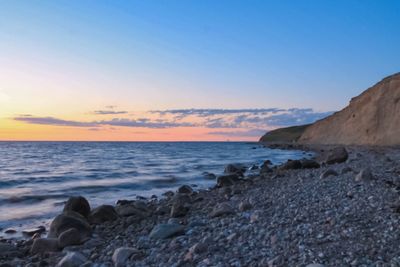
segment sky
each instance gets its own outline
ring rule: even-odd
[[[264,132],[281,127],[311,123],[345,107],[351,99],[386,76],[400,71],[400,1],[344,0],[280,0],[272,1],[200,0],[99,1],[83,0],[0,0],[0,140],[177,141],[196,141],[257,140]]]

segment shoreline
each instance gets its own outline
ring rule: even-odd
[[[323,163],[319,168],[303,168],[314,164],[303,162],[302,168],[292,162],[275,168],[266,167],[261,170],[262,174],[237,180],[231,173],[218,180],[221,184],[208,190],[192,191],[191,187],[181,187],[178,193],[167,193],[164,199],[153,198],[130,201],[121,201],[112,209],[104,210],[95,216],[89,212],[87,218],[81,218],[72,211],[72,216],[85,222],[76,224],[77,232],[63,236],[72,244],[60,248],[60,233],[56,233],[54,238],[39,245],[37,240],[17,241],[13,245],[6,240],[1,240],[0,262],[16,266],[53,266],[67,262],[86,266],[301,266],[317,263],[327,266],[390,264],[400,263],[397,247],[400,243],[400,234],[398,230],[399,215],[393,206],[399,195],[397,188],[400,184],[397,167],[400,160],[400,152],[398,148],[349,147],[349,158],[344,162],[332,164]],[[318,149],[309,147],[319,158],[327,156]],[[91,222],[88,229],[81,227],[87,221]],[[85,206],[80,201],[78,207]]]

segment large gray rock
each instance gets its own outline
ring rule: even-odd
[[[239,181],[240,179],[240,177],[236,174],[227,174],[229,175],[224,175],[217,177],[217,186],[219,187],[230,186]]]
[[[193,193],[193,189],[188,185],[182,185],[182,186],[178,188],[177,192],[181,194],[189,194]]]
[[[149,236],[152,239],[165,239],[174,236],[179,235],[184,233],[185,227],[181,225],[177,224],[160,224],[156,226],[155,226],[151,232]]]
[[[56,238],[37,238],[36,240],[35,238],[31,247],[30,252],[31,254],[35,254],[49,252],[55,252],[60,250],[60,248],[58,245],[58,239]]]
[[[347,150],[343,147],[338,147],[333,149],[328,153],[328,154],[325,161],[328,164],[342,163],[346,161],[348,158],[348,154]]]
[[[101,205],[90,212],[89,218],[88,218],[90,223],[95,224],[99,224],[103,223],[107,221],[113,221],[119,218],[118,214],[113,206],[109,205]]]
[[[119,216],[135,216],[141,218],[145,217],[144,211],[135,206],[137,205],[129,204],[125,204],[127,205],[117,205],[115,209]]]
[[[282,170],[301,169],[302,167],[302,162],[301,164],[300,160],[288,160],[287,162],[279,166],[279,169]]]
[[[61,233],[72,228],[74,228],[79,231],[82,239],[84,239],[91,236],[92,230],[89,224],[84,217],[79,214],[75,212],[65,212],[57,216],[51,223],[49,232],[48,237],[51,238],[55,238],[59,237]]]
[[[77,245],[81,244],[82,243],[87,240],[87,237],[82,238],[80,233],[77,229],[73,228],[71,228],[61,233],[59,237],[58,236],[59,247],[63,248],[68,246]]]
[[[85,263],[87,259],[86,258],[86,257],[81,254],[77,252],[70,252],[65,256],[58,262],[57,267],[78,267]]]
[[[80,196],[74,196],[69,198],[64,207],[64,212],[68,211],[72,211],[76,212],[80,214],[86,218],[89,216],[90,211],[90,207],[89,203],[84,197]]]
[[[241,164],[229,164],[225,167],[224,172],[225,173],[230,174],[234,174],[243,175],[243,173],[247,170],[246,166],[245,166]]]
[[[140,255],[141,252],[138,250],[134,248],[128,247],[121,247],[117,249],[116,249],[113,254],[112,259],[113,262],[115,267],[120,267],[127,266],[127,263],[130,258],[134,257],[134,255]]]
[[[303,169],[309,169],[320,168],[320,164],[315,160],[309,159],[303,159],[300,161]]]

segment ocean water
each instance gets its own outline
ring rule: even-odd
[[[307,157],[307,153],[300,151],[291,151],[265,148],[256,143],[232,142],[0,142],[0,228],[4,230],[8,227],[18,229],[46,224],[49,220],[62,210],[64,202],[72,195],[82,195],[88,199],[92,207],[101,204],[113,204],[120,199],[131,199],[141,196],[159,195],[168,190],[174,190],[181,185],[186,184],[192,185],[196,188],[207,188],[215,185],[215,180],[206,179],[204,173],[208,172],[218,175],[223,173],[224,166],[230,163],[242,163],[250,167],[255,164],[260,166],[267,158],[275,164],[280,164],[290,158],[294,159]],[[4,235],[0,230],[0,236]]]

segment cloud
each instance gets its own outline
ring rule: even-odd
[[[88,122],[67,120],[51,117],[40,117],[19,115],[13,120],[22,121],[27,123],[59,126],[82,127],[93,128],[103,126],[140,128],[159,129],[182,127],[199,127],[213,129],[238,129],[237,131],[215,131],[209,133],[216,135],[224,135],[229,133],[232,136],[246,136],[257,135],[263,131],[281,127],[291,126],[312,123],[333,113],[331,112],[316,112],[312,109],[308,108],[301,109],[297,108],[286,109],[268,108],[263,109],[183,109],[151,111],[138,118],[133,119],[121,117],[117,117],[107,120],[97,120]],[[118,114],[122,115],[126,113],[125,111],[103,110],[97,110],[97,114]],[[240,131],[239,129],[245,129],[248,131]]]
[[[229,137],[259,137],[266,133],[267,131],[263,129],[249,129],[251,130],[243,131],[219,131],[209,132],[206,134],[211,135],[217,135]]]
[[[13,118],[14,120],[34,124],[47,125],[60,126],[81,127],[95,127],[99,126],[96,123],[92,122],[84,122],[68,120],[65,120],[52,117],[41,117],[25,116],[22,116]]]
[[[129,112],[125,111],[121,111],[107,110],[97,110],[93,112],[94,114],[99,115],[111,115],[122,114],[126,114]]]
[[[162,115],[170,114],[174,115],[187,116],[197,116],[204,117],[218,115],[236,114],[241,113],[263,114],[266,113],[275,113],[281,111],[282,111],[282,109],[274,108],[262,108],[260,109],[181,109],[159,110],[154,110],[150,111],[150,113],[154,113]]]

